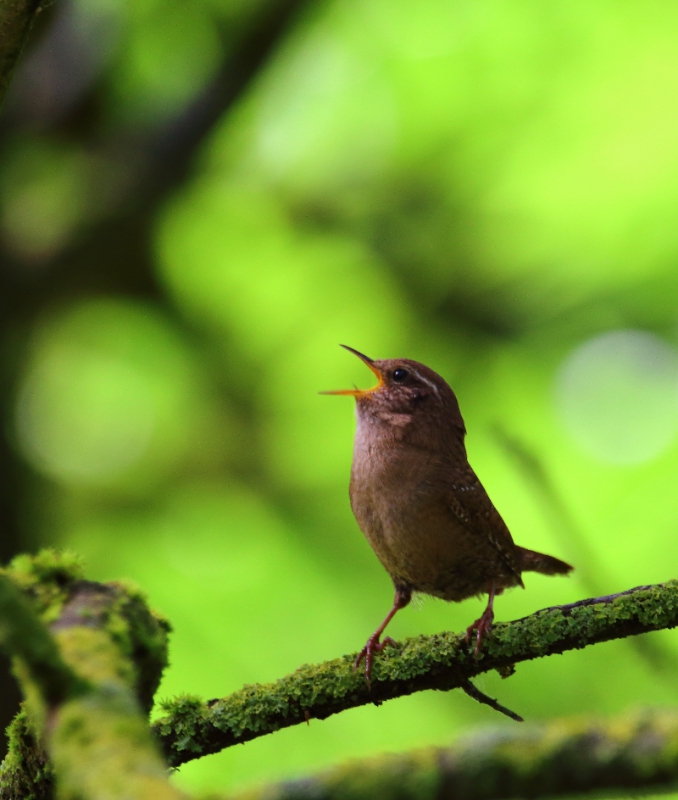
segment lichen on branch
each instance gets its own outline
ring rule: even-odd
[[[155,721],[153,727],[169,763],[174,766],[305,721],[310,718],[323,719],[347,709],[371,703],[377,703],[427,689],[447,690],[464,687],[470,678],[493,669],[505,673],[517,663],[584,647],[602,642],[667,628],[678,626],[678,580],[662,584],[640,587],[622,593],[544,609],[522,619],[507,623],[496,623],[477,661],[461,636],[449,633],[411,638],[383,651],[375,662],[372,675],[372,690],[368,689],[361,673],[353,670],[354,654],[313,666],[307,665],[274,683],[248,686],[223,699],[206,703],[193,696],[179,697],[162,704],[167,715]]]

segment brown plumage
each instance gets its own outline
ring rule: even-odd
[[[476,630],[475,656],[479,655],[483,638],[492,628],[494,596],[513,586],[523,586],[521,572],[534,571],[549,575],[566,574],[573,568],[561,560],[514,545],[509,530],[467,461],[464,439],[466,431],[455,394],[442,377],[423,364],[407,359],[373,360],[351,348],[344,346],[364,361],[380,381],[374,389],[325,392],[355,396],[357,420],[350,488],[351,506],[359,526],[394,583],[396,591],[393,607],[381,626],[372,635],[358,657],[356,667],[364,657],[368,684],[374,654],[393,640],[379,638],[393,615],[410,601],[412,592],[421,592],[453,602],[486,593],[490,596],[483,615],[467,629],[467,642]]]

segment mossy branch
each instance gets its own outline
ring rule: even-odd
[[[32,24],[40,8],[41,0],[0,0],[0,106],[5,95],[17,62],[29,35]]]
[[[170,764],[176,766],[191,760],[311,719],[323,719],[350,708],[383,701],[429,689],[448,690],[464,687],[475,676],[493,669],[505,674],[517,663],[609,641],[678,625],[678,581],[640,587],[621,593],[544,609],[530,616],[508,623],[496,623],[477,662],[462,637],[450,633],[412,638],[382,652],[374,665],[371,691],[367,688],[361,671],[353,671],[354,654],[314,666],[305,666],[274,683],[248,686],[223,699],[206,703],[195,697],[181,697],[162,704],[168,714],[154,723],[153,727]]]
[[[489,730],[463,739],[450,748],[432,748],[350,762],[319,775],[247,792],[246,800],[371,800],[377,797],[381,800],[498,800],[513,798],[545,798],[571,795],[666,791],[678,785],[678,712],[657,710],[605,720],[584,718],[558,720],[544,724]]]
[[[167,622],[150,611],[140,593],[130,586],[83,581],[78,563],[70,556],[45,550],[34,557],[18,557],[0,577],[0,625],[26,699],[24,711],[11,723],[8,755],[0,768],[0,798],[9,800],[30,797],[52,800],[55,791],[60,800],[86,800],[103,797],[131,800],[179,800],[181,795],[167,780],[166,770],[151,736],[146,715],[167,661]],[[61,669],[65,679],[58,684]]]
[[[0,574],[0,645],[9,655],[20,658],[31,679],[46,703],[50,706],[56,706],[86,688],[86,683],[64,662],[54,639],[47,628],[7,575]]]

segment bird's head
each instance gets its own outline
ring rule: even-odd
[[[424,364],[408,359],[394,359],[374,360],[354,349],[345,345],[340,345],[362,360],[378,379],[378,385],[363,391],[359,388],[321,392],[328,395],[346,395],[355,397],[359,412],[380,417],[384,419],[391,415],[415,417],[435,418],[442,414],[445,419],[464,431],[465,429],[455,394],[443,378]]]

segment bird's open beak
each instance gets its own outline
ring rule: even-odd
[[[378,384],[372,388],[367,390],[351,389],[344,390],[324,391],[319,393],[325,395],[345,395],[357,397],[373,392],[380,388],[384,383],[383,375],[375,365],[373,360],[351,347],[344,345],[339,345],[351,352],[363,361],[368,367],[378,378]]]

